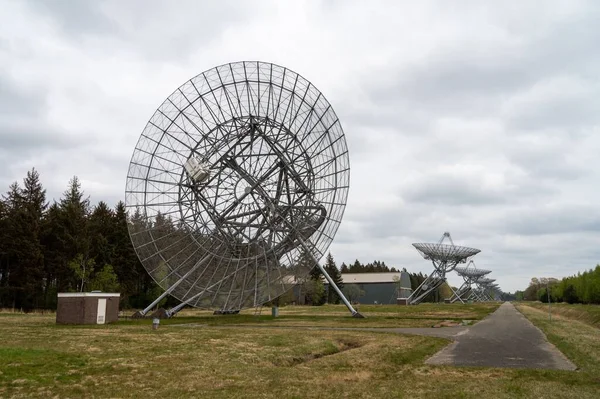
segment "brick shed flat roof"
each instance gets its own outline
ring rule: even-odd
[[[86,292],[80,293],[82,292],[78,293],[58,293],[58,297],[119,297],[121,293],[104,293]]]

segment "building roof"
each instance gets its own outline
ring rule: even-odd
[[[399,281],[404,273],[404,278],[401,282],[401,285],[410,288],[410,278],[408,273],[400,271],[401,272],[374,272],[352,273],[341,273],[342,280],[344,284],[357,284],[380,283],[395,283],[394,278]],[[284,275],[281,280],[283,284],[295,284],[301,282],[292,275]],[[321,275],[321,280],[326,284],[328,284],[323,275]],[[309,278],[307,275],[305,278]]]
[[[102,298],[107,297],[118,297],[121,295],[118,293],[112,293],[90,292],[75,292],[73,293],[58,293],[58,297],[60,298],[67,297],[98,297]]]
[[[344,284],[348,284],[379,283],[394,283],[394,277],[400,279],[402,272],[376,272],[374,273],[368,272],[364,273],[341,273],[342,279]]]

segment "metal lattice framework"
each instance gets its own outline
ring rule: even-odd
[[[491,290],[491,294],[492,300],[499,301],[500,301],[502,296],[502,292],[501,288],[497,285],[492,285]]]
[[[463,283],[450,299],[451,304],[452,303],[459,301],[463,303],[468,300],[472,300],[471,296],[474,295],[473,288],[473,284],[475,284],[479,278],[480,278],[492,272],[489,270],[477,269],[473,260],[470,259],[466,267],[455,267],[454,271],[463,278]]]
[[[305,278],[326,252],[341,222],[349,187],[349,156],[342,127],[332,107],[319,90],[302,76],[284,67],[260,61],[245,61],[222,65],[203,72],[183,84],[164,101],[149,120],[138,141],[130,163],[126,188],[126,204],[129,214],[129,232],[137,254],[146,270],[166,292],[141,313],[143,314],[167,293],[180,300],[182,305],[168,311],[169,316],[185,305],[233,311],[258,306],[277,297]],[[345,301],[354,316],[361,316]]]
[[[480,301],[492,301],[494,296],[494,291],[499,290],[498,286],[493,283],[497,280],[483,277],[479,278],[475,281],[477,288],[474,292],[473,300]]]
[[[472,257],[481,251],[481,250],[462,246],[456,246],[453,241],[449,232],[445,232],[441,238],[437,243],[415,243],[414,246],[424,259],[431,260],[434,267],[433,272],[429,274],[419,287],[415,289],[407,301],[408,304],[417,304],[419,303],[443,284],[446,280],[446,274],[456,268],[459,263],[465,263],[467,258]],[[450,244],[443,244],[445,238],[449,240]],[[454,295],[457,293],[450,287]]]

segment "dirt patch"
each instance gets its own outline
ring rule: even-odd
[[[450,327],[454,327],[462,325],[461,322],[460,322],[453,320],[446,320],[439,323],[437,323],[432,326],[433,328]]]
[[[363,344],[354,341],[342,340],[335,341],[336,349],[329,351],[310,353],[300,356],[295,356],[288,359],[281,359],[273,364],[277,366],[286,366],[291,367],[306,363],[311,361],[333,355],[339,354],[343,352],[363,346]]]
[[[468,326],[473,324],[473,320],[463,320],[459,321],[455,320],[446,320],[432,325],[433,328],[450,327],[464,326]]]

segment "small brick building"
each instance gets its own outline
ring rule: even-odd
[[[120,293],[89,292],[83,293],[58,293],[58,301],[56,319],[56,324],[104,324],[118,321],[119,305]]]

